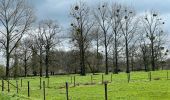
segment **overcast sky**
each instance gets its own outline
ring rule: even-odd
[[[58,21],[63,27],[67,27],[70,25],[69,12],[70,6],[74,4],[80,0],[29,0],[29,1],[34,7],[36,11],[37,18],[38,20],[43,19],[54,19]],[[165,28],[170,30],[169,25],[170,27],[170,0],[81,0],[88,3],[88,5],[92,6],[92,8],[96,5],[103,1],[111,3],[116,2],[117,2],[131,6],[132,6],[136,9],[138,14],[142,13],[149,10],[155,10],[159,12],[163,18],[166,24],[165,23]]]
[[[37,20],[46,19],[52,19],[57,20],[62,27],[63,31],[64,29],[63,33],[68,33],[66,32],[70,25],[71,21],[71,19],[69,15],[70,7],[77,2],[81,1],[80,0],[28,0],[30,4],[34,7],[37,18]],[[154,10],[155,11],[159,12],[161,16],[165,23],[165,27],[164,25],[165,31],[170,32],[170,4],[170,0],[81,0],[84,1],[92,8],[92,9],[98,5],[103,2],[107,2],[111,4],[112,3],[117,2],[128,6],[132,6],[136,10],[137,14],[140,14],[145,12],[146,11]],[[169,32],[168,38],[169,36],[168,41],[170,41],[170,34]],[[170,48],[169,46],[168,48]]]
[[[69,10],[71,6],[72,5],[79,1],[80,0],[28,0],[29,3],[34,7],[36,16],[37,16],[37,20],[48,19],[53,19],[58,21],[63,28],[63,30],[67,30],[67,29],[69,26],[71,21],[69,17]],[[117,2],[134,7],[137,11],[138,14],[144,13],[146,11],[151,10],[155,10],[159,12],[163,18],[163,19],[165,22],[165,27],[166,31],[170,32],[170,0],[81,0],[87,2],[88,5],[92,8],[99,4],[99,3],[103,1],[106,2],[112,3]],[[1,59],[0,62],[5,61]],[[170,37],[170,33],[169,36],[167,37]],[[1,52],[0,55],[2,55]],[[66,48],[67,50],[67,47]]]

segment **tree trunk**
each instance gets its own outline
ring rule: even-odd
[[[133,57],[134,55],[132,51],[131,63],[131,71],[134,71],[134,61]]]
[[[49,49],[47,47],[46,52],[46,58],[45,62],[46,66],[46,78],[50,77],[49,76],[48,72],[49,68]]]
[[[25,50],[24,62],[25,75],[26,78],[27,76],[27,61],[26,54],[27,54]]]
[[[42,77],[42,50],[40,50],[40,77]]]
[[[8,80],[9,74],[9,63],[10,59],[9,46],[9,41],[10,41],[8,29],[7,30],[7,41],[6,54],[6,77]]]
[[[24,60],[24,64],[25,72],[25,77],[27,77],[27,62],[28,61]]]
[[[99,72],[99,45],[98,34],[97,35],[97,63],[96,68],[97,66],[97,72]]]
[[[155,64],[154,51],[153,39],[153,35],[152,37],[151,42],[151,61],[152,67],[152,71],[155,71]]]
[[[10,55],[7,50],[6,55],[6,77],[8,80],[9,74],[9,63],[10,57],[9,57]]]
[[[83,76],[87,75],[86,74],[85,69],[85,61],[84,63],[85,59],[85,53],[84,42],[83,31],[82,24],[80,28],[81,29],[80,32],[81,39],[80,37],[81,41],[80,39],[80,61],[81,73],[79,73]]]
[[[129,55],[128,46],[128,42],[127,38],[125,39],[126,43],[126,65],[127,69],[126,67],[126,73],[130,73],[129,66]]]
[[[84,59],[85,61],[84,56],[84,47],[83,43],[81,43],[80,56],[81,57],[80,60],[81,71],[81,75],[83,75],[84,77],[85,73],[85,66]]]
[[[107,75],[109,71],[108,70],[108,56],[107,47],[107,43],[106,32],[104,30],[104,37],[105,41],[104,39],[105,51],[105,68],[106,66],[105,74]]]
[[[118,74],[118,55],[117,52],[118,54],[117,47],[117,35],[115,30],[115,68],[114,73],[117,74]]]

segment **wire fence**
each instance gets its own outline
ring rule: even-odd
[[[115,84],[127,83],[125,84],[136,82],[148,82],[154,80],[169,80],[169,75],[168,71],[160,71],[158,72],[141,72],[143,73],[134,72],[127,74],[121,73],[117,75],[118,74],[113,74],[105,75],[101,74],[97,75],[92,75],[90,74],[86,76],[81,76],[75,75],[77,76],[72,75],[61,77],[60,76],[61,79],[55,76],[50,78],[27,78],[17,79],[4,80],[0,80],[2,81],[0,85],[1,89],[2,87],[2,92],[7,93],[6,91],[10,92],[12,94],[14,93],[19,95],[23,97],[34,98],[35,98],[35,93],[43,98],[39,100],[46,100],[50,95],[51,91],[58,93],[57,96],[63,95],[61,96],[63,99],[70,100],[80,100],[78,99],[82,97],[81,96],[93,99],[101,98],[107,100],[112,97],[109,96],[110,93],[116,94],[120,92],[125,91],[124,88],[120,88],[119,90],[115,90],[113,86],[110,85]],[[85,88],[90,87],[89,89],[94,87],[97,88],[100,86],[100,90],[101,92],[97,94],[96,91],[87,92],[85,91],[78,91],[75,89],[80,88],[84,89]],[[100,85],[104,87],[102,90]],[[59,81],[56,80],[58,79]]]

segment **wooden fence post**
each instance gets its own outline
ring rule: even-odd
[[[43,81],[43,90],[44,100],[46,100],[46,96],[45,87],[45,81]]]
[[[71,77],[71,85],[72,83],[72,75]]]
[[[151,72],[148,72],[148,76],[150,82],[151,80]]]
[[[18,80],[16,80],[16,85],[17,93],[18,95]]]
[[[111,74],[111,83],[112,81],[112,72]]]
[[[102,73],[102,85],[104,82],[104,77]]]
[[[22,86],[22,78],[21,80],[21,88]]]
[[[4,80],[2,78],[2,93],[4,90]]]
[[[66,96],[67,100],[69,100],[68,91],[68,82],[66,82]]]
[[[107,83],[106,82],[104,83],[105,89],[105,100],[108,100],[107,93]]]
[[[41,83],[42,85],[42,81],[40,76],[40,90],[42,88]]]
[[[49,89],[49,78],[48,76],[48,81],[47,86]]]
[[[127,73],[128,84],[130,81],[130,73]]]
[[[10,92],[9,80],[9,78],[7,84],[8,82],[8,92]]]
[[[167,70],[167,81],[169,79],[169,75]]]
[[[93,84],[93,75],[91,75],[91,84]]]
[[[76,80],[74,75],[74,88],[76,85],[76,81],[75,83]]]
[[[28,80],[28,97],[30,97],[30,84]]]

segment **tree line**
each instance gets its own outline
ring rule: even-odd
[[[94,7],[90,7],[86,2],[79,2],[73,5],[70,5],[70,12],[69,14],[72,20],[67,24],[70,24],[69,31],[67,31],[66,36],[62,37],[61,35],[63,31],[61,25],[53,19],[43,19],[37,23],[35,14],[34,10],[30,5],[26,3],[26,0],[0,0],[0,42],[1,50],[4,54],[6,61],[5,69],[1,66],[1,72],[4,72],[3,76],[7,78],[10,76],[18,77],[19,76],[36,75],[49,77],[49,74],[53,75],[58,73],[63,74],[78,73],[81,75],[86,75],[86,73],[90,72],[94,74],[98,72],[105,72],[105,74],[112,72],[117,74],[121,71],[125,71],[127,73],[138,70],[151,71],[167,68],[165,67],[169,64],[167,62],[168,50],[166,47],[167,43],[167,32],[165,31],[163,26],[165,23],[157,11],[148,11],[141,15],[140,16],[133,7],[126,5],[115,3],[110,4],[106,2],[102,2]],[[70,49],[66,51],[57,49],[65,39],[69,41]]]

